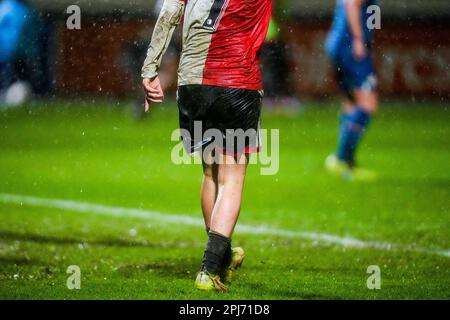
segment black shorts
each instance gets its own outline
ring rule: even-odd
[[[260,145],[259,128],[262,100],[262,93],[258,91],[205,85],[185,85],[178,88],[177,96],[181,134],[184,146],[188,154],[203,150],[208,146],[224,154],[236,156],[245,153],[254,153],[259,151]]]

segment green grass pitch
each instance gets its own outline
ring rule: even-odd
[[[199,267],[206,236],[201,226],[180,221],[171,222],[166,218],[176,214],[198,219],[201,215],[198,201],[201,172],[200,165],[174,165],[169,158],[174,142],[170,142],[170,133],[178,126],[175,106],[170,103],[153,108],[152,113],[145,121],[137,122],[129,117],[124,107],[111,102],[59,102],[0,112],[0,261],[0,299],[367,299],[450,299],[450,141],[449,110],[442,105],[397,103],[383,105],[361,147],[360,163],[379,172],[379,181],[370,184],[350,183],[328,176],[323,168],[323,160],[334,148],[338,104],[309,103],[300,114],[293,117],[265,113],[263,127],[280,129],[280,172],[273,176],[262,176],[257,165],[250,165],[240,223],[252,226],[262,225],[280,230],[349,237],[369,242],[391,243],[400,247],[378,249],[369,247],[357,248],[319,239],[239,232],[234,235],[234,244],[243,246],[248,253],[244,264],[227,294],[196,292],[193,287],[194,276]],[[44,199],[61,199],[122,208],[137,208],[161,213],[164,219],[85,212],[59,207],[7,201],[5,194],[31,196]],[[67,269],[72,264],[81,268],[81,290],[70,290],[66,287]],[[366,285],[369,265],[378,265],[381,270],[381,290],[369,290]],[[416,247],[430,251],[419,253]]]

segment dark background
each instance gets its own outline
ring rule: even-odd
[[[61,95],[91,95],[128,97],[135,94],[139,81],[139,70],[156,18],[154,1],[143,0],[123,1],[118,0],[102,1],[41,1],[30,1],[41,13],[46,25],[47,61],[46,65],[48,77],[44,92]],[[375,51],[376,62],[379,73],[381,94],[385,97],[414,99],[423,98],[449,99],[450,92],[450,2],[446,0],[422,1],[380,1],[382,12],[382,29],[377,33]],[[294,0],[281,2],[277,17],[280,27],[280,37],[285,46],[288,65],[287,77],[296,97],[306,97],[325,98],[337,92],[331,77],[329,65],[323,49],[324,36],[330,25],[335,1]],[[65,12],[67,5],[78,4],[82,12],[82,30],[67,30],[65,22],[69,15]],[[180,27],[175,37],[174,48],[180,48]],[[175,73],[176,60],[171,59],[169,64]],[[175,87],[175,81],[168,82],[169,91]],[[266,86],[270,85],[269,81],[266,76]]]

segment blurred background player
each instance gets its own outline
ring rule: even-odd
[[[41,94],[48,90],[49,76],[47,72],[48,55],[45,54],[45,47],[48,43],[45,27],[39,13],[24,0],[0,0],[0,106],[10,106],[21,105],[31,98],[32,93],[37,93]]]
[[[211,5],[211,0],[166,0],[154,29],[152,38],[142,70],[143,83],[146,94],[145,110],[148,111],[152,102],[163,102],[164,95],[158,74],[162,57],[168,46],[175,28],[184,16],[183,29],[183,46],[178,75],[178,101],[180,128],[190,134],[182,138],[188,153],[201,152],[203,164],[203,180],[201,194],[201,203],[208,239],[201,268],[195,280],[195,288],[202,290],[212,290],[227,291],[227,287],[222,283],[230,279],[231,274],[242,262],[245,252],[240,248],[231,248],[231,239],[240,211],[245,177],[250,153],[259,152],[259,137],[258,132],[262,98],[262,76],[259,68],[260,51],[267,33],[272,6],[272,0],[214,0]],[[246,137],[246,144],[229,144],[228,135],[231,130],[254,131],[253,135]],[[220,136],[212,138],[204,135],[208,130],[218,130]],[[201,138],[196,132],[200,122]]]
[[[0,105],[6,105],[19,104],[25,102],[26,92],[27,90],[18,86],[10,87],[17,81],[16,72],[16,57],[23,30],[26,24],[29,11],[28,6],[21,1],[15,0],[1,0],[0,3]]]
[[[326,49],[333,62],[339,88],[345,96],[340,123],[337,151],[326,159],[326,168],[331,172],[352,180],[373,180],[376,176],[374,172],[362,169],[357,166],[355,155],[358,146],[369,125],[372,116],[377,110],[378,103],[377,82],[371,53],[374,30],[369,27],[367,23],[370,16],[367,8],[376,4],[378,0],[337,0],[334,20],[326,41]]]

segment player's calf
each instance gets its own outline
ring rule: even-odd
[[[373,89],[374,90],[367,90],[357,89],[355,90],[354,91],[354,97],[356,105],[367,113],[371,115],[372,115],[378,111],[378,96],[377,92]]]

